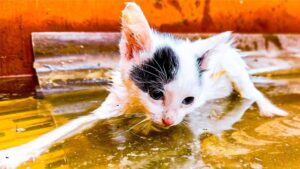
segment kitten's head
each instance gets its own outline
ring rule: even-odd
[[[228,42],[230,38],[230,33],[228,32],[203,40],[192,42],[188,40],[177,39],[170,35],[157,33],[151,29],[141,9],[134,3],[128,3],[122,13],[122,26],[120,46],[121,59],[120,62],[121,73],[123,80],[131,80],[140,91],[138,96],[149,111],[152,121],[165,126],[171,126],[180,123],[186,115],[206,102],[205,97],[203,83],[203,75],[207,67],[208,61],[210,56],[209,51],[219,44]]]

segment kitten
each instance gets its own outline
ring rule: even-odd
[[[229,96],[234,89],[244,98],[255,101],[260,109],[260,114],[266,116],[280,115],[284,116],[288,114],[274,105],[259,92],[250,80],[246,67],[237,50],[231,46],[233,42],[230,32],[222,33],[204,40],[199,40],[192,42],[188,40],[177,39],[171,35],[158,33],[151,29],[141,9],[134,3],[127,3],[126,7],[122,12],[122,27],[120,45],[120,61],[119,70],[114,73],[113,82],[109,95],[99,108],[89,115],[78,118],[26,144],[0,151],[0,168],[15,168],[21,164],[37,156],[56,142],[80,132],[94,125],[97,120],[102,119],[109,118],[136,111],[144,112],[151,121],[165,127],[169,127],[179,124],[187,114],[194,111],[208,101]]]

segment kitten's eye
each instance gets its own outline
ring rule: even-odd
[[[152,91],[150,92],[149,93],[150,97],[154,99],[155,100],[161,100],[163,96],[163,92],[159,91]]]
[[[182,102],[182,104],[188,105],[192,103],[193,103],[194,99],[194,97],[193,97],[189,96],[191,97],[186,97]]]

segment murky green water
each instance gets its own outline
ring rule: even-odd
[[[167,130],[153,131],[146,135],[139,131],[147,130],[145,123],[138,124],[144,117],[140,115],[116,118],[98,122],[96,126],[63,142],[55,145],[34,162],[29,162],[20,167],[43,168],[173,168],[253,168],[257,169],[264,168],[300,168],[300,79],[298,75],[277,77],[273,83],[257,85],[277,105],[290,113],[289,117],[279,117],[267,118],[258,116],[256,105],[252,105],[241,118],[234,117],[237,112],[248,106],[249,102],[236,98],[235,96],[209,104],[200,111],[208,111],[213,114],[210,118],[223,123],[215,123],[227,129],[230,124],[234,123],[232,128],[215,135],[207,133],[200,135],[199,129],[204,130],[216,127],[214,125],[205,127],[206,121],[197,122],[197,118],[201,118],[201,115],[193,115],[183,123]],[[0,145],[1,149],[27,142],[50,130],[65,123],[71,119],[86,114],[100,105],[107,95],[106,91],[93,89],[78,92],[50,95],[41,100],[28,97],[0,101]],[[225,118],[231,116],[235,118]]]

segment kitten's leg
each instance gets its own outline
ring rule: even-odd
[[[264,116],[271,116],[276,115],[285,116],[289,114],[276,106],[274,105],[266,98],[264,96],[260,91],[256,89],[254,85],[250,79],[249,75],[245,67],[245,65],[237,52],[233,50],[228,50],[227,48],[226,58],[222,59],[222,64],[229,78],[234,84],[236,90],[240,93],[243,98],[246,98],[251,100],[255,100],[258,105],[260,109],[260,114]]]
[[[69,122],[48,133],[45,134],[32,141],[25,144],[0,151],[0,169],[16,168],[23,163],[29,160],[32,160],[39,156],[42,152],[46,151],[52,145],[57,142],[72,136],[81,132],[93,126],[98,120],[118,116],[120,115],[120,106],[113,101],[115,100],[113,94],[110,94],[100,107],[95,110],[90,114],[85,116],[80,117]]]

